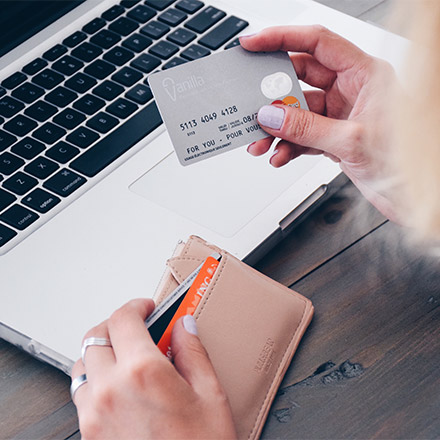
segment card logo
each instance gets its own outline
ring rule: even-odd
[[[167,77],[162,80],[162,85],[164,89],[172,101],[175,102],[179,96],[187,92],[198,88],[205,84],[203,77],[199,76],[192,75],[185,80],[180,82],[175,82],[173,78]]]
[[[292,80],[289,75],[284,72],[280,71],[264,77],[261,83],[261,90],[264,96],[270,99],[274,99],[283,96],[287,95],[292,89],[293,85]]]

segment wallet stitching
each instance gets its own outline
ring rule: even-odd
[[[255,420],[254,426],[251,432],[248,437],[249,438],[252,436],[257,426],[258,419],[260,418],[262,412],[266,405],[269,395],[271,389],[273,384],[274,379],[278,374],[285,357],[291,345],[297,334],[298,330],[303,322],[304,317],[307,309],[307,302],[303,299],[304,307],[303,312],[300,320],[288,344],[278,365],[275,373],[272,377],[272,380],[270,384],[266,394],[262,405],[259,411]]]
[[[222,266],[220,262],[220,269],[219,267],[218,275],[216,274],[213,276],[217,275],[216,279],[215,280],[212,284],[212,286],[209,292],[205,293],[205,301],[200,306],[200,308],[194,318],[198,318],[205,307],[214,290],[221,275],[225,267],[228,260],[228,256],[226,255],[222,255],[222,260],[220,260],[225,262]]]
[[[186,278],[182,273],[178,271],[176,267],[170,262],[169,265],[171,269],[172,266],[172,270],[179,276],[181,280],[176,280],[180,283]],[[188,261],[195,261],[200,262],[204,261],[204,259],[195,257],[176,257],[176,259],[180,259],[181,262],[183,260]]]

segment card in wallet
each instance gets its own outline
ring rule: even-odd
[[[313,316],[313,307],[310,300],[271,279],[252,268],[222,249],[210,244],[198,237],[192,235],[186,243],[180,243],[174,254],[167,262],[167,268],[155,296],[156,303],[160,303],[199,265],[214,251],[222,256],[220,263],[202,299],[194,313],[200,338],[206,349],[212,362],[219,380],[228,397],[239,439],[255,439],[259,437],[278,388],[302,337]]]

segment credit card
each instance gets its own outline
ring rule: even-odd
[[[306,102],[290,58],[285,52],[259,53],[249,52],[239,46],[150,75],[149,83],[179,160],[182,165],[188,165],[253,142],[268,136],[257,123],[257,113],[261,106],[275,103],[279,103],[308,109]]]
[[[171,360],[171,336],[174,325],[179,318],[186,315],[193,315],[198,304],[199,304],[212,280],[217,268],[220,263],[220,260],[210,256],[205,261],[201,269],[190,288],[184,297],[170,321],[159,341],[157,344],[158,348]]]
[[[148,329],[153,340],[156,344],[158,343],[169,323],[179,307],[185,296],[193,284],[202,268],[207,260],[202,263],[163,301],[157,306],[149,317],[145,320],[145,324]],[[212,258],[216,261],[220,261],[221,255],[214,251],[208,258]]]

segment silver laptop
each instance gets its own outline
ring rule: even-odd
[[[79,353],[81,338],[87,329],[109,316],[113,310],[131,298],[152,296],[176,243],[194,233],[252,262],[279,241],[308,208],[322,199],[341,170],[327,158],[303,157],[281,169],[273,169],[268,163],[268,157],[252,158],[244,148],[186,167],[179,165],[146,81],[152,70],[165,69],[237,45],[237,36],[277,24],[321,23],[353,40],[367,51],[388,58],[398,66],[406,43],[399,38],[308,0],[241,1],[155,0],[90,0],[42,2],[1,1],[0,116],[0,272],[1,283],[0,336],[67,373]]]

